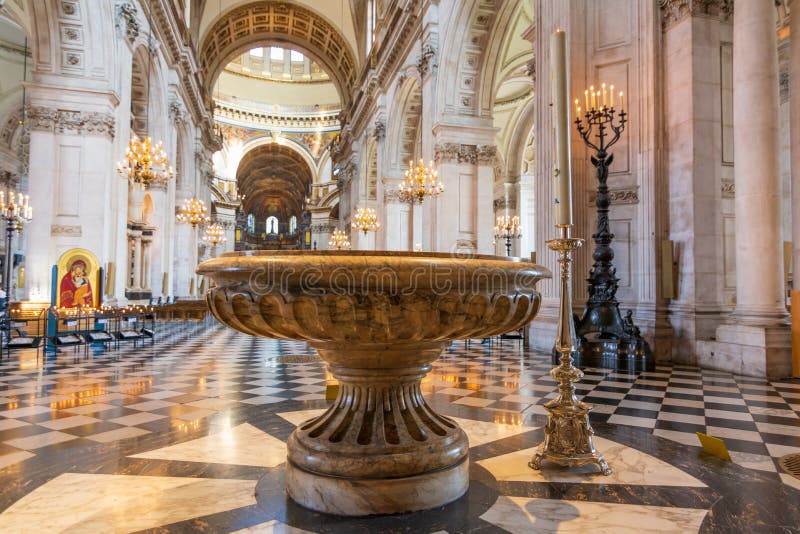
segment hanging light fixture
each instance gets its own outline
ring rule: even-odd
[[[337,250],[350,250],[351,245],[346,233],[342,230],[338,229],[335,229],[332,234],[328,243],[329,248]]]
[[[377,219],[377,214],[374,208],[367,207],[357,207],[352,227],[358,231],[363,231],[364,235],[371,231],[376,232],[380,229],[380,224]]]
[[[117,165],[117,170],[119,174],[127,178],[130,182],[140,185],[146,190],[154,186],[165,186],[175,175],[175,171],[169,163],[161,141],[153,142],[149,134],[142,141],[134,131],[124,157]],[[152,67],[152,25],[150,17],[151,4],[148,3],[147,19],[148,23],[148,47],[147,94],[146,100],[145,117],[146,128],[149,128],[150,82],[150,78]]]
[[[228,241],[227,240],[223,226],[216,222],[206,227],[204,236],[202,238],[203,242],[210,244],[215,247]]]
[[[435,198],[444,191],[444,185],[438,180],[438,173],[435,169],[432,160],[426,168],[424,162],[421,158],[415,167],[413,161],[409,161],[409,167],[405,174],[404,181],[400,184],[398,194],[400,201],[411,203],[421,203],[428,197]]]
[[[206,225],[211,220],[207,215],[207,209],[203,200],[201,200],[195,197],[184,199],[184,202],[176,216],[178,222],[191,224],[193,228]]]

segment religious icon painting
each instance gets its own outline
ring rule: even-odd
[[[57,280],[57,306],[64,308],[99,307],[99,294],[100,274],[99,263],[96,257],[89,250],[75,248],[66,252],[59,258]]]

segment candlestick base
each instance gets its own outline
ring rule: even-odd
[[[602,474],[609,475],[613,472],[603,457],[596,449],[593,442],[594,432],[589,421],[590,405],[577,400],[575,384],[583,377],[583,372],[574,366],[572,355],[575,350],[575,327],[571,307],[570,280],[571,273],[572,251],[582,246],[583,240],[569,237],[570,227],[558,227],[562,237],[547,242],[547,247],[559,253],[561,292],[561,299],[559,309],[559,322],[555,346],[560,356],[560,365],[552,369],[550,374],[558,383],[559,396],[545,404],[548,415],[544,441],[537,449],[528,465],[535,470],[541,469],[543,461],[547,460],[563,467],[577,467],[594,464],[598,466]]]

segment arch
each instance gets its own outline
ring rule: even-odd
[[[243,208],[245,212],[255,214],[259,220],[265,220],[268,216],[276,215],[282,220],[288,220],[290,215],[302,215],[312,180],[313,171],[296,151],[277,143],[260,146],[250,151],[242,158],[236,173],[237,181],[237,190],[244,195]]]
[[[255,2],[229,10],[216,20],[206,32],[200,48],[200,68],[206,73],[205,82],[207,94],[212,94],[211,89],[221,71],[232,59],[257,45],[278,44],[299,49],[318,63],[327,71],[337,88],[344,109],[348,108],[351,98],[351,89],[356,81],[356,63],[354,54],[346,40],[324,16],[306,7],[281,1],[270,0]]]
[[[388,146],[392,147],[390,162],[392,169],[402,170],[409,161],[420,157],[421,145],[420,141],[421,133],[422,92],[419,82],[415,77],[405,79],[398,92],[397,104],[394,108],[396,114],[390,122],[390,130],[388,138]]]
[[[512,15],[518,6],[525,2],[504,2],[499,4],[494,0],[460,0],[449,11],[454,14],[445,33],[447,37],[441,48],[440,58],[453,58],[453,61],[439,61],[440,70],[437,81],[437,109],[444,113],[457,113],[491,117],[492,97],[491,85],[494,78],[494,71],[488,71],[495,66],[504,38],[494,38],[497,34],[504,36]]]
[[[293,151],[302,158],[311,171],[314,179],[313,183],[316,183],[318,171],[323,167],[317,165],[306,148],[301,144],[291,139],[280,137],[276,140],[271,134],[266,134],[251,138],[242,145],[240,163],[248,153],[260,147],[275,144],[285,147]],[[323,162],[321,157],[320,162]]]
[[[279,233],[279,219],[275,216],[269,216],[266,220],[266,233],[269,235],[275,235]]]

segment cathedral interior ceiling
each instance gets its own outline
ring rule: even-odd
[[[302,203],[312,179],[311,171],[301,156],[293,150],[278,144],[271,144],[258,147],[247,153],[242,159],[237,171],[238,191],[246,196],[243,205],[245,213],[252,213],[257,217],[263,217],[273,213],[278,200],[280,211],[285,215],[302,213]]]

